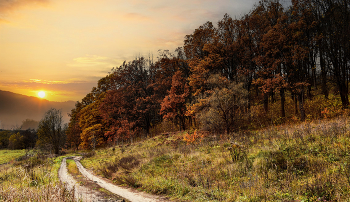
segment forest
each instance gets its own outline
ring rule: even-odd
[[[287,8],[278,1],[263,0],[253,7],[250,12],[238,18],[233,18],[227,14],[216,24],[208,21],[184,37],[184,45],[173,51],[160,50],[156,59],[151,55],[124,62],[121,66],[114,68],[107,76],[100,79],[97,85],[81,101],[77,102],[70,114],[70,121],[66,134],[68,147],[79,149],[88,149],[110,145],[122,141],[131,141],[136,138],[173,131],[186,130],[201,130],[219,134],[230,134],[238,131],[257,129],[273,125],[316,120],[333,117],[343,114],[349,114],[349,101],[348,94],[350,55],[350,0],[294,0]]]

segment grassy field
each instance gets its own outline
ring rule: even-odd
[[[20,157],[24,155],[25,155],[25,150],[0,150],[0,165],[6,163],[7,163]]]
[[[25,157],[22,157],[8,164],[0,166],[0,201],[61,201],[63,202],[74,201],[74,197],[73,194],[66,190],[63,184],[60,183],[58,179],[58,172],[61,162],[64,157],[50,158],[37,151],[29,151]]]
[[[350,121],[347,117],[333,120],[329,120],[279,127],[274,127],[263,130],[244,132],[227,136],[222,135],[204,134],[192,131],[160,135],[144,141],[113,148],[98,150],[94,153],[88,153],[82,161],[83,165],[104,177],[111,179],[117,184],[137,188],[155,194],[165,195],[180,201],[338,201],[350,201]]]

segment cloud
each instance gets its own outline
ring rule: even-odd
[[[0,0],[0,23],[9,22],[5,19],[4,19],[7,15],[16,10],[24,7],[31,6],[42,6],[47,4],[51,0]]]
[[[120,61],[112,58],[102,56],[94,55],[86,55],[88,56],[75,58],[72,60],[75,62],[68,64],[68,66],[79,67],[88,67],[93,66],[91,67],[101,66],[105,66],[109,68],[111,65],[114,66],[120,63]]]
[[[46,80],[34,79],[29,79],[29,81],[23,81],[26,83],[31,83],[46,84],[66,84],[71,82],[68,81],[50,81]]]
[[[29,6],[38,5],[43,5],[48,3],[50,1],[48,0],[0,0],[0,13],[7,12],[15,10],[24,6],[26,6],[31,5]]]
[[[117,59],[109,57],[94,55],[88,55],[83,57],[74,58],[73,61],[67,64],[66,63],[67,67],[71,68],[71,73],[70,75],[74,77],[78,77],[76,76],[87,78],[91,75],[97,76],[100,78],[96,79],[95,77],[95,81],[105,76],[110,72],[112,68],[117,67],[122,64],[125,60],[120,57]],[[92,78],[89,78],[89,81],[91,81]]]
[[[138,22],[147,21],[153,21],[152,18],[149,17],[138,13],[127,13],[123,15],[123,19],[126,20]]]

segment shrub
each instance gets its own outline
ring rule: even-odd
[[[193,144],[199,142],[197,141],[201,142],[202,138],[203,140],[204,135],[199,133],[199,131],[198,133],[196,129],[192,134],[187,132],[187,133],[184,134],[183,140],[186,142],[188,143],[186,144]]]

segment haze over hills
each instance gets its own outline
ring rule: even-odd
[[[64,122],[67,123],[69,122],[69,118],[68,113],[73,109],[75,105],[75,101],[58,102],[54,102],[43,99],[18,94],[6,91],[0,91],[0,129],[14,129],[19,128],[24,120],[28,119],[32,119],[38,121],[42,119],[46,111],[52,108],[61,109],[63,117]]]

